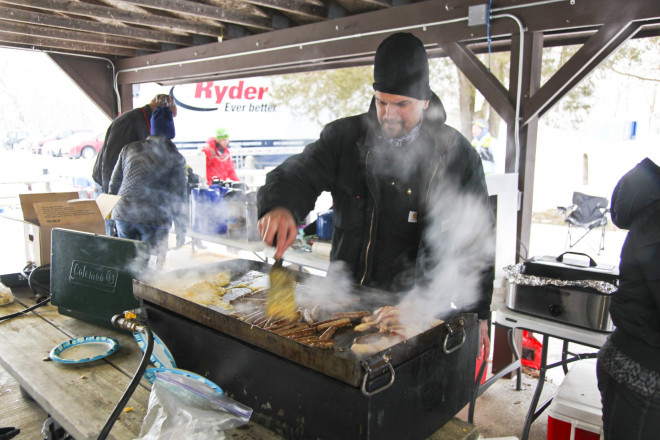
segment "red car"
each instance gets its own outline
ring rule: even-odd
[[[87,159],[95,157],[102,147],[106,133],[104,131],[91,138],[86,139],[75,145],[70,147],[68,151],[62,151],[63,156],[71,158],[83,158]]]

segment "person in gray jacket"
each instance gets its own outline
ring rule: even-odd
[[[344,261],[355,283],[395,292],[404,292],[434,276],[429,261],[433,261],[432,234],[442,234],[441,227],[431,226],[436,216],[434,209],[452,210],[438,201],[448,187],[473,196],[474,204],[488,206],[488,193],[480,157],[469,141],[455,129],[445,124],[446,114],[440,99],[430,90],[428,58],[422,42],[411,33],[396,33],[385,39],[376,50],[374,69],[374,98],[367,113],[338,120],[326,125],[317,141],[307,146],[301,154],[290,157],[267,175],[265,185],[258,190],[259,231],[264,242],[270,246],[276,242],[275,257],[279,259],[296,238],[298,225],[314,207],[317,197],[324,191],[332,192],[334,213],[331,261]],[[493,286],[493,261],[489,260],[484,268],[478,269],[477,296],[463,310],[477,313],[482,321],[481,335],[486,358],[490,348],[487,330]],[[482,244],[485,250],[492,235],[492,213],[486,207],[487,238]],[[450,303],[439,293],[434,300]]]
[[[611,206],[611,219],[616,226],[629,231],[622,248],[619,267],[620,277],[619,287],[612,297],[610,312],[615,329],[598,353],[597,372],[603,407],[603,427],[606,440],[652,440],[660,437],[660,168],[651,159],[646,158],[620,179],[613,192]]]
[[[160,106],[168,106],[176,118],[177,106],[172,96],[165,94],[157,94],[152,99],[150,103],[142,107],[135,108],[120,115],[111,123],[107,130],[103,145],[97,156],[93,169],[92,176],[95,182],[100,186],[103,193],[108,193],[111,176],[122,148],[129,143],[146,139],[150,133],[151,118],[154,110]],[[106,219],[106,235],[115,236],[116,232],[114,222],[110,219]]]
[[[178,234],[184,234],[187,229],[188,218],[187,211],[187,188],[186,161],[171,140],[175,135],[172,112],[169,107],[164,106],[155,108],[150,121],[150,136],[143,141],[129,143],[122,149],[110,180],[109,193],[121,196],[120,200],[113,210],[112,219],[116,221],[118,237],[145,241],[150,245],[151,253],[157,255],[157,268],[163,267],[168,246],[169,229],[174,220]]]

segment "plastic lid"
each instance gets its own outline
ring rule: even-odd
[[[602,410],[601,395],[597,385],[596,364],[596,359],[588,359],[575,362],[560,385],[549,409],[549,413],[555,413],[571,419],[578,420],[597,426],[602,426]]]

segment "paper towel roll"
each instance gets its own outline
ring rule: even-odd
[[[311,250],[313,254],[328,258],[329,258],[331,249],[331,243],[316,242],[311,245],[312,246]]]

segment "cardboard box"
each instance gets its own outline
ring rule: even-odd
[[[78,199],[78,192],[62,192],[60,193],[37,193],[19,194],[23,215],[26,256],[28,260],[39,266],[49,263],[51,256],[51,229],[56,228],[61,228],[81,231],[105,235],[105,221],[120,198],[114,195],[102,194],[95,200],[85,199]]]

